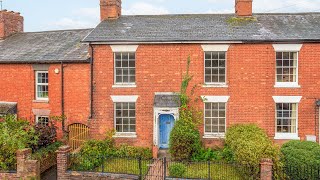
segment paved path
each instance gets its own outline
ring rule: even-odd
[[[147,175],[145,179],[148,180],[163,180],[164,178],[163,170],[164,168],[163,159],[156,159],[151,166]]]

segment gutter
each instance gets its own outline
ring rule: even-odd
[[[83,63],[85,64],[90,62],[90,60],[88,59],[84,60],[80,60],[72,61],[73,60],[63,61],[59,60],[55,61],[48,61],[44,60],[34,61],[24,61],[8,60],[0,60],[0,64],[61,64],[61,62],[71,64],[83,64]]]
[[[287,39],[271,40],[273,39],[267,40],[249,40],[245,39],[243,40],[188,40],[184,41],[174,40],[169,40],[141,41],[121,40],[100,41],[82,41],[83,43],[98,44],[116,45],[139,44],[251,44],[272,43],[280,43],[278,44],[285,43],[320,43],[320,39]]]

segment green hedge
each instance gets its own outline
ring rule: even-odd
[[[302,141],[304,142],[298,141],[291,141],[287,143],[286,143],[282,146],[281,151],[284,155],[282,159],[286,167],[286,172],[289,177],[296,177],[300,179],[320,179],[320,174],[319,176],[318,171],[320,168],[320,145],[314,142]]]
[[[247,178],[251,177],[252,178],[259,177],[259,167],[261,159],[265,158],[269,158],[273,160],[274,164],[275,179],[281,179],[281,172],[282,164],[280,161],[280,151],[278,147],[274,146],[272,142],[263,129],[260,128],[256,125],[235,125],[228,129],[226,136],[226,144],[233,152],[235,160],[238,164],[240,164],[243,169],[244,174]]]
[[[27,120],[18,119],[14,116],[7,116],[3,118],[2,119],[0,123],[0,170],[15,170],[16,168],[16,153],[18,149],[19,149],[29,148],[34,145],[38,142],[38,137],[36,134],[34,129]]]

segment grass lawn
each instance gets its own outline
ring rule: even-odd
[[[242,177],[238,171],[237,172],[236,166],[230,164],[218,163],[213,163],[211,164],[210,165],[210,179],[215,180],[230,180],[228,179],[237,180],[243,180],[246,179]],[[196,163],[191,163],[187,165],[186,164],[187,169],[185,174],[183,178],[194,179],[208,179],[209,173],[208,174],[209,167],[207,162],[202,163],[198,162]]]
[[[97,169],[98,172],[114,173],[118,174],[122,174],[139,175],[140,173],[139,167],[139,163],[137,159],[129,159],[117,158],[113,158],[105,161],[105,162],[102,170],[102,166]],[[148,165],[152,163],[151,161],[145,160],[141,160],[142,174],[143,175],[145,175],[148,171]]]

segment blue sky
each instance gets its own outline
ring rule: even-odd
[[[25,32],[62,29],[87,28],[93,27],[99,23],[99,0],[3,0],[3,8],[6,9],[21,12],[25,19]],[[123,14],[131,15],[134,14],[170,14],[199,13],[232,13],[234,10],[234,0],[123,0]],[[306,12],[315,11],[320,12],[320,0],[254,0],[254,12]]]

